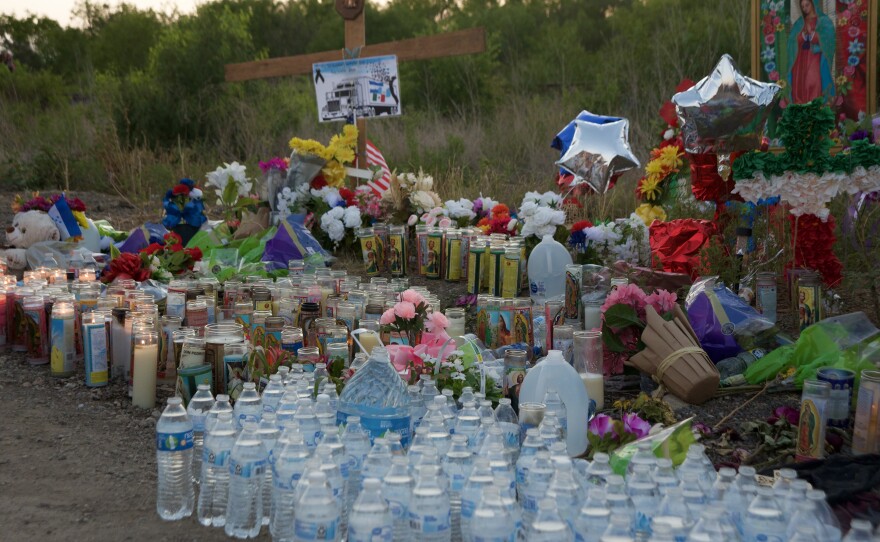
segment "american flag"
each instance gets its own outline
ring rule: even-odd
[[[377,195],[381,197],[384,192],[390,187],[391,172],[382,154],[376,146],[368,139],[366,143],[367,166],[378,166],[382,172],[382,176],[376,180],[372,180],[367,183]]]

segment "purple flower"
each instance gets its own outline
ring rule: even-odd
[[[461,296],[456,300],[455,305],[457,307],[469,307],[475,305],[477,301],[477,295],[473,294],[468,294]]]
[[[478,198],[473,201],[473,206],[472,210],[476,215],[478,217],[482,217],[483,213],[483,207],[482,198]]]
[[[287,162],[282,158],[278,157],[274,157],[268,161],[263,162],[259,162],[259,166],[264,175],[265,174],[272,169],[276,169],[284,173],[287,171]]]
[[[799,423],[799,412],[797,409],[787,406],[781,406],[774,409],[773,414],[768,418],[767,423],[774,424],[781,419],[785,419],[790,425],[797,426]]]
[[[589,423],[588,428],[591,433],[601,438],[614,431],[613,422],[614,420],[609,416],[605,414],[597,414]]]
[[[702,435],[711,435],[713,432],[712,428],[701,422],[692,422],[692,429],[695,434]]]
[[[869,139],[869,132],[865,130],[860,129],[853,132],[849,137],[849,141],[856,141],[864,139]]]
[[[635,435],[639,440],[649,434],[651,427],[650,423],[642,419],[635,413],[627,413],[623,415],[624,430],[627,432]]]

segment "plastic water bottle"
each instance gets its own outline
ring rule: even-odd
[[[473,467],[473,455],[467,446],[467,438],[463,435],[452,435],[450,448],[442,460],[442,467],[450,482],[449,492],[450,496],[451,518],[452,537],[454,541],[461,537],[461,494]]]
[[[540,438],[538,428],[529,428],[526,432],[517,462],[515,467],[517,494],[522,495],[527,481],[528,473],[538,451],[547,449]]]
[[[261,398],[256,390],[255,383],[251,382],[245,382],[243,386],[243,390],[236,401],[234,408],[234,416],[239,428],[243,427],[244,422],[249,421],[259,423],[263,410]]]
[[[263,411],[275,413],[278,405],[285,392],[283,383],[282,382],[282,376],[279,374],[274,374],[269,377],[269,382],[263,391],[262,398],[262,403]]]
[[[459,408],[463,407],[465,403],[470,402],[474,402],[476,405],[476,399],[474,394],[473,387],[467,386],[463,388],[458,400],[458,404]]]
[[[417,384],[407,386],[407,393],[410,399],[410,434],[414,435],[416,430],[421,423],[423,418],[426,413],[426,408],[424,400],[421,394],[420,388]]]
[[[299,399],[294,384],[290,384],[285,387],[285,391],[280,400],[276,406],[276,421],[283,426],[287,423],[293,420],[297,409],[297,404]]]
[[[674,534],[674,529],[667,523],[655,520],[653,527],[653,533],[648,542],[679,542],[679,539],[676,538]],[[686,537],[680,540],[686,541]]]
[[[726,533],[722,523],[723,513],[720,509],[712,507],[705,510],[700,519],[693,528],[686,540],[688,542],[732,542],[736,540]],[[786,538],[765,538],[759,537],[749,540],[772,542],[782,542]]]
[[[233,416],[234,411],[232,406],[229,401],[229,396],[225,394],[218,394],[214,403],[207,413],[205,420],[205,433],[209,432],[221,413],[226,412]],[[239,429],[233,418],[233,422],[237,431]]]
[[[782,500],[781,505],[786,516],[790,517],[797,509],[798,504],[802,502],[806,497],[806,493],[809,488],[809,483],[805,480],[799,479],[795,479],[790,484],[784,494]],[[735,478],[735,471],[733,471],[733,478]]]
[[[297,422],[303,434],[306,445],[313,449],[317,446],[318,441],[321,435],[321,428],[320,423],[315,413],[312,400],[308,398],[300,398],[297,402],[297,409],[293,419]]]
[[[547,490],[546,496],[555,500],[560,515],[573,532],[573,525],[583,501],[583,496],[580,492],[580,487],[576,482],[574,478],[572,461],[567,457],[556,457],[552,459],[555,471]]]
[[[500,398],[498,407],[494,410],[498,425],[504,434],[505,448],[511,450],[515,461],[518,456],[520,445],[519,434],[520,430],[517,416],[511,405],[511,400],[508,398]]]
[[[706,508],[708,501],[702,489],[700,482],[700,473],[692,471],[682,471],[680,468],[678,473],[681,479],[680,485],[684,501],[690,510],[692,515],[697,518],[702,516],[702,512]]]
[[[646,539],[651,533],[651,525],[660,503],[657,487],[652,477],[651,468],[644,464],[636,465],[634,472],[627,480],[627,492],[633,502],[636,513],[636,519],[633,530],[637,538]]]
[[[518,502],[514,491],[510,490],[505,491],[504,486],[503,479],[496,476],[495,480],[495,484],[499,487],[502,504],[506,510],[514,526],[515,540],[518,542],[525,542],[525,538],[526,532],[524,528],[523,520],[522,509]]]
[[[786,540],[787,523],[778,504],[773,498],[773,489],[764,487],[760,487],[756,496],[749,506],[745,515],[744,524],[745,542],[782,542]]]
[[[633,538],[631,535],[631,524],[625,516],[612,514],[610,523],[601,539],[604,542],[633,542]]]
[[[336,426],[324,419],[322,435],[319,447],[330,451],[319,455],[325,463],[330,462],[335,464],[341,478],[341,487],[337,489],[334,484],[336,478],[328,475],[328,480],[334,492],[338,497],[340,502],[340,533],[344,537],[347,527],[348,512],[346,492],[349,486],[349,469],[348,456]]]
[[[547,300],[563,296],[565,292],[565,267],[573,262],[571,256],[564,246],[553,239],[552,235],[545,235],[540,242],[529,254],[527,267],[530,293],[533,303],[543,306]]]
[[[546,498],[539,501],[538,511],[535,519],[531,524],[527,532],[526,539],[530,542],[573,542],[574,538],[573,532],[566,521],[565,522],[556,509],[556,501],[550,498]]]
[[[297,495],[296,491],[299,482],[305,473],[307,463],[311,456],[311,451],[306,445],[302,435],[294,429],[290,431],[287,437],[288,442],[275,461],[274,468],[271,511],[270,512],[270,529],[273,539],[277,542],[281,540],[292,540],[294,531],[294,509]]]
[[[407,450],[403,447],[400,435],[391,431],[385,433],[385,440],[392,455],[393,456],[406,456]]]
[[[269,525],[271,508],[271,499],[273,483],[273,466],[275,459],[273,453],[276,442],[280,435],[274,412],[264,412],[257,430],[257,433],[267,451],[267,464],[265,469],[264,480],[262,486],[262,512],[263,516],[262,521],[262,525]]]
[[[365,478],[369,477],[383,479],[390,469],[392,462],[392,454],[385,438],[377,438],[364,461],[362,469],[362,477]],[[404,458],[405,463],[407,458]]]
[[[420,391],[426,404],[430,404],[435,396],[440,395],[440,392],[431,376],[423,373],[419,378]]]
[[[470,539],[474,542],[515,542],[517,534],[514,518],[510,514],[502,499],[502,492],[506,491],[505,480],[499,480],[500,484],[490,484],[484,487],[481,499],[474,513],[474,517],[470,525],[471,530]]]
[[[454,419],[457,414],[459,408],[457,403],[454,397],[454,390],[451,388],[445,388],[440,392],[447,400],[447,407],[444,411],[444,415],[446,416],[448,421],[450,418]]]
[[[743,513],[748,508],[749,502],[736,478],[735,477],[722,496],[721,507],[725,512],[729,521],[734,525],[740,538],[744,537]]]
[[[744,497],[750,502],[757,493],[756,473],[757,474],[755,467],[750,466],[740,466],[738,474],[736,479],[736,483]]]
[[[604,532],[610,523],[611,512],[607,506],[604,489],[594,486],[589,493],[587,501],[581,509],[575,521],[575,540],[578,542],[599,542]]]
[[[824,527],[824,535],[821,531],[816,534],[823,536],[830,542],[836,542],[840,540],[842,536],[842,532],[841,527],[836,515],[830,506],[827,501],[825,492],[821,490],[808,490],[806,493],[806,500],[812,503],[816,514]]]
[[[403,542],[409,540],[409,518],[408,514],[413,488],[413,478],[410,474],[407,460],[403,457],[397,456],[390,460],[390,467],[382,482],[382,493],[388,504],[393,520],[393,542]]]
[[[428,426],[424,424],[419,426],[413,439],[407,456],[410,466],[413,467],[417,464],[422,456],[430,450],[437,451],[429,435],[430,431]]]
[[[867,520],[855,519],[851,523],[851,530],[843,540],[843,542],[869,542],[873,539],[871,530],[873,525]]]
[[[668,488],[659,506],[653,522],[656,527],[659,522],[669,526],[670,533],[677,542],[682,542],[686,540],[688,534],[694,526],[695,521],[688,507],[684,502],[681,488],[677,487]]]
[[[587,470],[587,480],[589,484],[599,487],[605,487],[607,478],[613,473],[610,463],[610,458],[607,453],[598,452],[593,455],[593,460],[590,464]]]
[[[485,420],[492,419],[494,423],[498,421],[492,408],[491,401],[481,399],[478,404],[478,412],[481,422],[481,423],[487,421]]]
[[[205,427],[207,415],[213,406],[215,402],[210,390],[210,385],[204,384],[199,384],[196,393],[193,395],[187,408],[187,413],[193,424],[194,437],[193,442],[193,474],[196,484],[200,484],[201,470],[202,453],[205,431]]]
[[[791,518],[788,522],[787,533],[788,538],[793,538],[798,528],[807,525],[812,527],[814,536],[822,534],[824,540],[826,539],[825,526],[812,501],[805,499],[800,502]],[[828,537],[827,541],[832,542],[833,537]],[[839,533],[836,542],[840,540]]]
[[[652,476],[661,494],[665,494],[666,490],[670,488],[679,486],[680,481],[674,468],[672,460],[668,458],[656,458],[656,464]],[[744,504],[743,509],[746,508]]]
[[[195,499],[195,490],[192,472],[193,434],[193,425],[182,405],[182,400],[178,397],[170,397],[157,425],[156,432],[158,474],[157,487],[157,511],[162,520],[177,520],[192,515]]]
[[[613,474],[607,477],[606,484],[606,499],[608,507],[611,511],[613,516],[621,516],[627,518],[631,526],[635,521],[635,508],[630,498],[626,492],[624,478],[619,475]]]
[[[313,395],[315,397],[322,392],[324,385],[329,380],[329,373],[327,369],[326,363],[317,363],[312,374],[314,381],[312,385]]]
[[[340,513],[338,501],[334,497],[324,471],[309,472],[308,479],[308,485],[302,493],[296,504],[296,510],[294,524],[294,542],[329,541],[338,541],[340,537],[339,529]]]
[[[631,477],[637,465],[643,465],[648,467],[649,471],[653,471],[656,465],[656,459],[650,442],[644,440],[636,443],[636,450],[627,465],[626,474],[626,478]]]
[[[422,424],[423,426],[427,424],[429,438],[441,456],[445,455],[449,448],[451,440],[449,429],[446,424],[446,418],[443,412],[445,408],[446,398],[439,394],[428,407],[428,411]]]
[[[476,440],[477,434],[480,428],[480,419],[479,414],[476,408],[476,403],[472,401],[464,402],[462,409],[458,412],[454,428],[455,434],[463,435],[467,437],[469,448],[473,451],[477,451],[477,445]]]
[[[416,469],[415,483],[408,512],[409,522],[409,532],[412,539],[424,542],[449,542],[451,534],[451,510],[448,492],[440,484],[438,480],[441,476],[441,468],[437,466],[423,465]]]
[[[315,414],[321,426],[335,426],[337,417],[336,409],[333,406],[330,401],[330,397],[326,394],[321,393],[317,396],[316,401],[314,406]]]
[[[521,496],[524,522],[527,528],[535,520],[540,500],[547,497],[547,492],[556,470],[550,456],[550,451],[541,449],[536,453],[529,466],[521,492]]]
[[[262,486],[265,476],[268,454],[257,432],[258,426],[255,422],[246,420],[233,448],[230,456],[229,467],[230,478],[229,487],[229,495],[226,514],[225,533],[236,538],[254,538],[259,534],[262,523]]]
[[[371,442],[389,430],[399,434],[404,448],[408,447],[410,436],[410,403],[405,384],[391,363],[387,350],[383,347],[374,347],[367,363],[350,378],[339,399],[339,403],[337,424],[344,424],[347,417],[351,415],[359,416],[363,427],[370,434]]]
[[[336,386],[332,381],[329,381],[324,384],[323,393],[329,397],[330,405],[334,412],[335,413],[338,408],[338,394]]]
[[[462,537],[465,542],[472,542],[470,535],[472,531],[471,525],[484,488],[494,483],[494,477],[490,467],[488,458],[479,456],[475,458],[472,471],[470,476],[467,480],[461,493],[461,529]]]
[[[346,507],[350,508],[362,489],[362,471],[365,460],[370,451],[369,436],[360,424],[360,418],[356,416],[349,416],[341,437],[345,450],[348,475],[346,491]]]
[[[698,444],[691,444],[687,452],[685,459],[679,468],[679,476],[683,477],[685,473],[692,472],[697,474],[699,485],[705,496],[711,492],[711,488],[716,476],[715,472],[710,463],[707,467],[708,460],[705,455],[705,446]]]
[[[314,457],[320,459],[320,469],[325,475],[331,492],[337,503],[339,514],[338,532],[340,537],[344,539],[344,526],[342,523],[342,508],[344,504],[344,493],[345,483],[340,471],[336,458],[332,457],[334,453],[328,445],[319,444],[314,453]]]
[[[374,478],[364,479],[363,490],[355,502],[351,512],[348,528],[347,542],[392,542],[393,534],[393,519],[388,505],[381,493],[381,482]]]
[[[203,457],[200,490],[198,499],[197,516],[200,523],[205,526],[223,527],[225,525],[229,482],[229,463],[230,455],[236,439],[236,432],[231,412],[222,412],[219,416],[211,431],[206,435],[203,450]]]

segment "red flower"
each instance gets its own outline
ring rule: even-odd
[[[189,248],[185,249],[185,253],[192,258],[196,262],[201,260],[203,256],[202,251],[197,246],[193,248]]]
[[[188,195],[191,190],[187,185],[179,184],[173,187],[172,192],[175,195]]]
[[[842,265],[832,248],[836,240],[834,232],[835,222],[833,215],[829,215],[827,222],[823,222],[815,215],[804,215],[800,217],[789,215],[789,219],[792,223],[792,231],[797,231],[797,235],[793,237],[795,256],[792,266],[796,268],[809,268],[819,272],[825,284],[830,287],[838,285],[842,279]]]
[[[328,184],[326,180],[320,172],[315,178],[311,181],[310,186],[312,189],[319,190],[327,186]]]
[[[164,249],[163,245],[156,243],[152,243],[140,252],[148,255],[152,255]]]
[[[167,245],[177,245],[182,244],[182,237],[178,234],[174,232],[170,232],[164,235],[164,239]]]
[[[509,216],[509,207],[502,203],[500,203],[493,207],[492,212],[493,217],[498,217],[504,215]]]
[[[172,252],[176,253],[181,251],[185,249],[184,248],[181,243],[176,243],[168,245],[167,244],[167,248],[169,248]]]
[[[123,279],[132,279],[136,281],[144,281],[150,277],[150,273],[149,269],[144,269],[143,262],[139,256],[129,253],[124,253],[112,260],[109,266],[109,270],[102,275],[102,282],[109,283],[118,278]]]
[[[578,208],[583,208],[583,206],[579,200],[575,197],[569,197],[565,199],[564,198],[563,204],[573,205],[577,207]]]
[[[340,197],[346,202],[346,206],[357,206],[357,201],[355,193],[351,190],[347,188],[341,188],[339,191]]]
[[[592,222],[588,220],[583,220],[575,223],[571,228],[571,233],[579,232],[586,228],[594,226]]]

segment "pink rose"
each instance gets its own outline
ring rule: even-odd
[[[416,291],[411,289],[408,289],[401,293],[401,301],[405,301],[410,303],[416,306],[425,302],[425,298],[421,294]]]
[[[452,223],[452,222],[451,218],[445,217],[439,220],[438,226],[441,228],[447,228],[451,227]]]
[[[416,314],[416,308],[414,304],[410,302],[406,301],[401,301],[396,304],[392,310],[394,315],[401,318],[406,319],[411,319],[415,318]]]
[[[452,352],[456,350],[457,346],[443,330],[436,333],[432,333],[426,332],[422,334],[421,343],[414,348],[414,355],[421,357],[426,356],[442,360],[449,356]]]
[[[381,315],[380,320],[380,324],[384,325],[388,325],[393,323],[395,319],[395,314],[393,309],[388,309]]]
[[[844,67],[844,74],[851,77],[855,72],[855,67],[853,66],[848,65]]]
[[[444,314],[438,311],[430,314],[427,318],[425,324],[425,328],[430,332],[435,332],[445,330],[449,324],[448,320]]]
[[[399,373],[403,372],[408,376],[408,369],[411,364],[419,367],[423,365],[421,358],[417,357],[414,353],[413,347],[407,345],[391,344],[386,347],[392,364]]]

